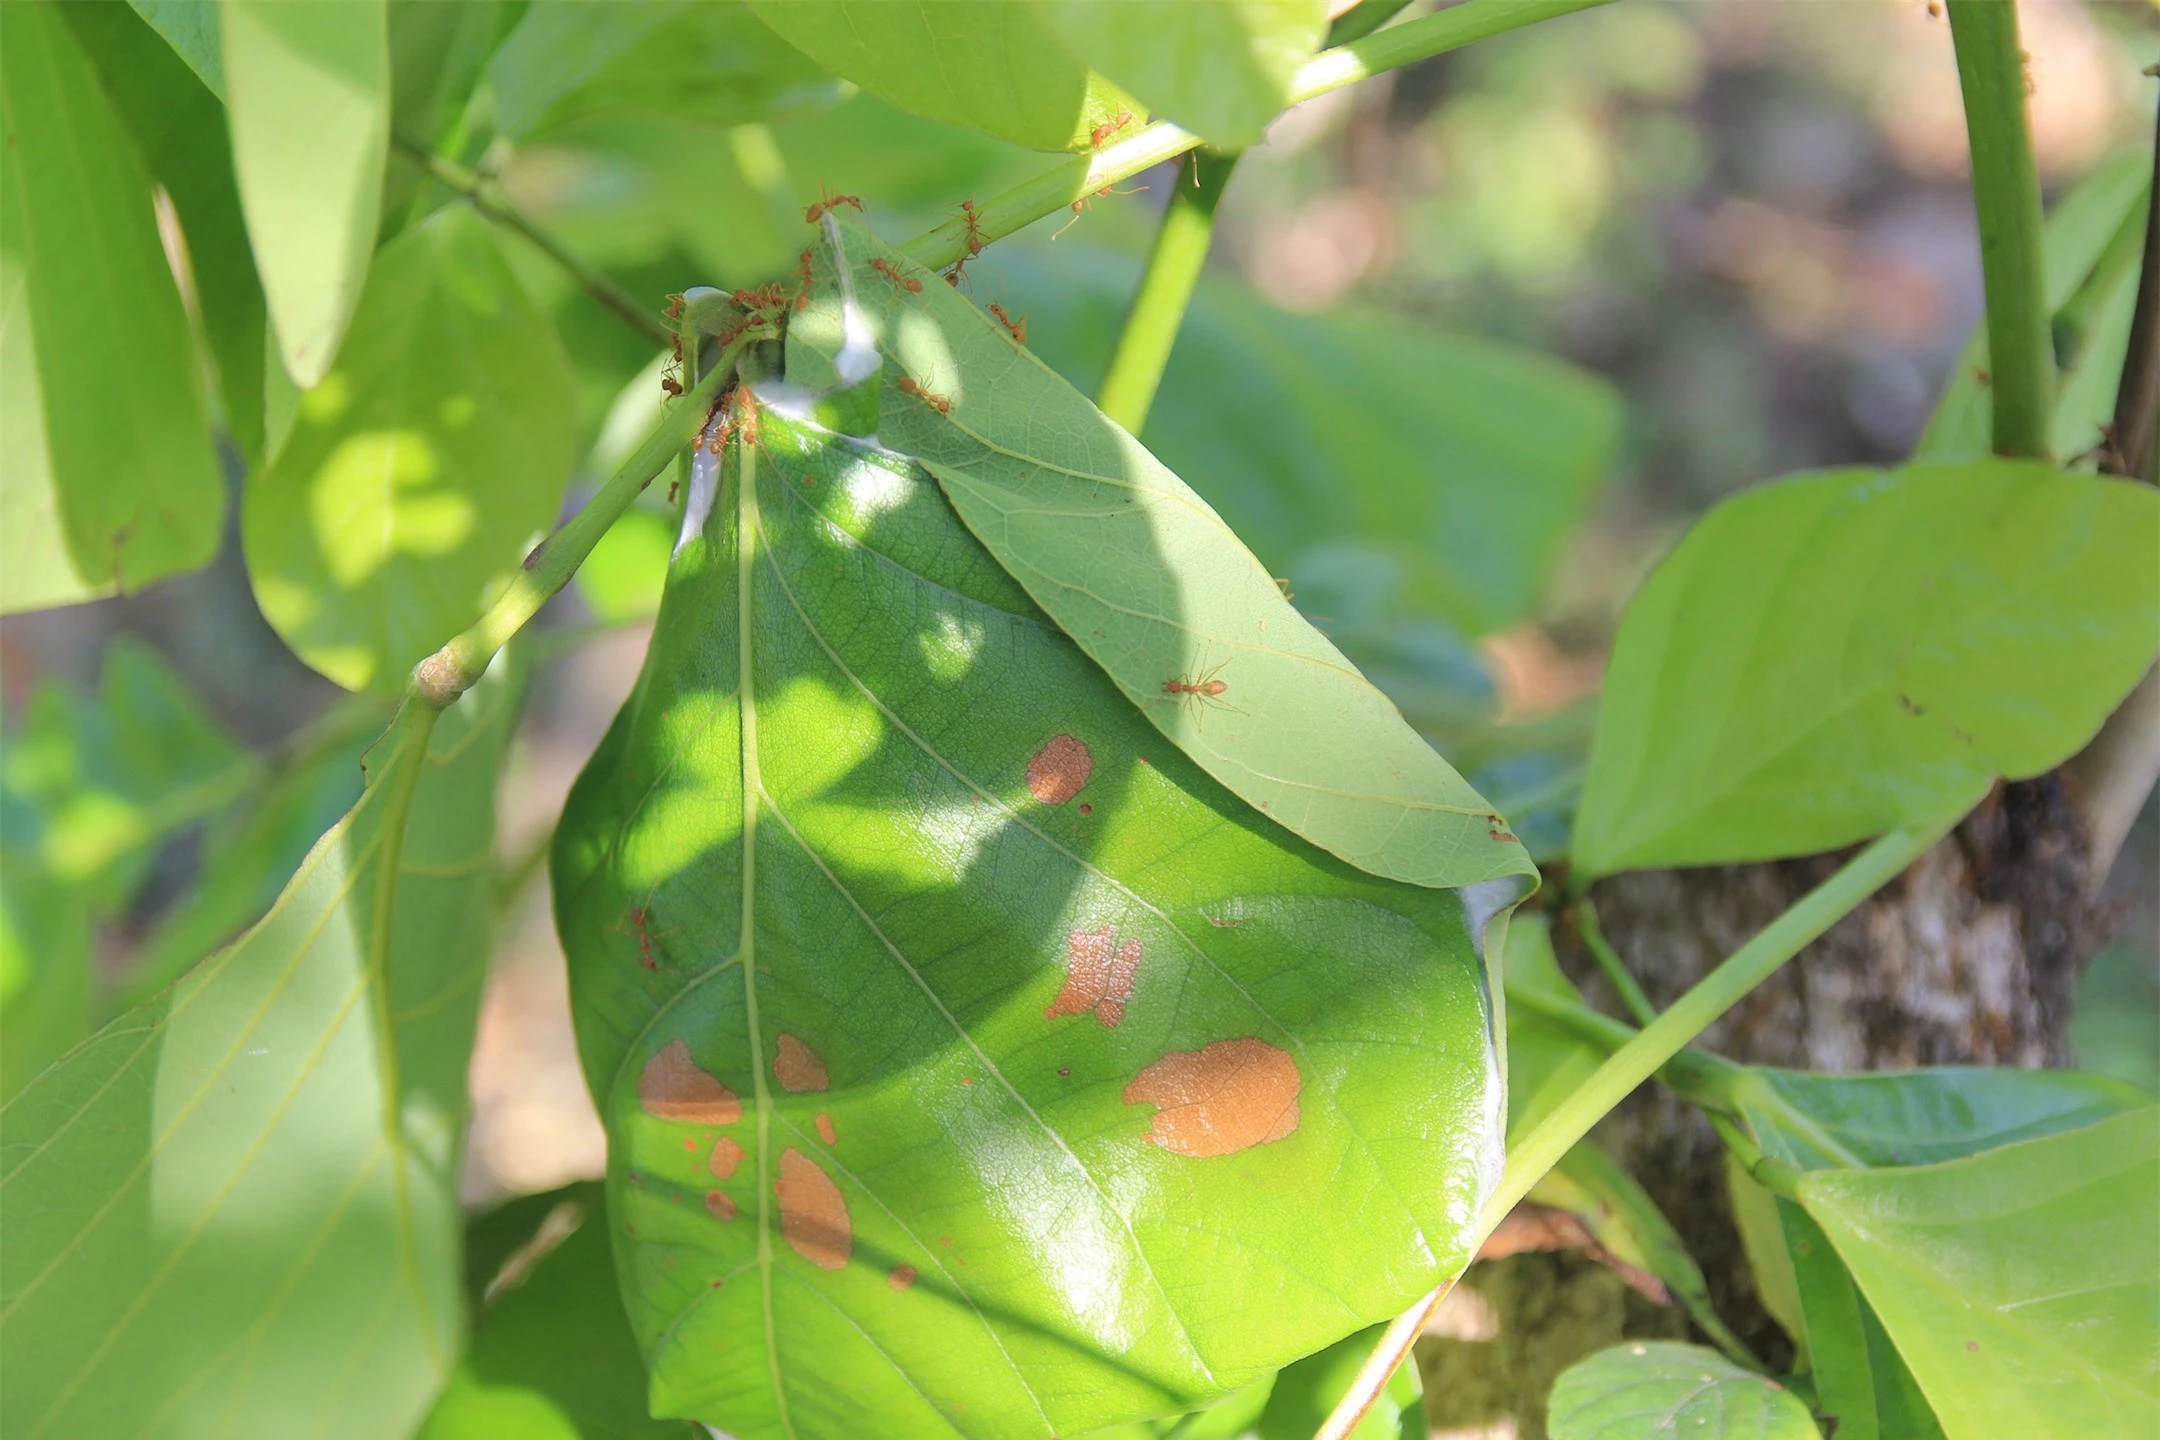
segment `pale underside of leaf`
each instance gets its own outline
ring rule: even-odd
[[[858,226],[846,230],[853,291],[896,374],[885,374],[878,441],[928,467],[977,538],[1153,724],[1220,782],[1292,831],[1374,874],[1419,885],[1454,886],[1535,873],[1504,821],[1284,597],[1276,583],[1206,502],[950,286],[903,286],[911,266]],[[790,323],[789,379],[816,389],[832,384],[842,329],[833,270],[819,261],[810,305]]]

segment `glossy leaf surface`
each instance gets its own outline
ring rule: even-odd
[[[484,223],[464,207],[439,211],[383,248],[337,367],[301,398],[296,425],[269,469],[248,479],[243,534],[250,575],[265,616],[303,659],[347,688],[395,689],[411,666],[479,616],[491,584],[513,571],[556,514],[577,448],[575,401],[566,358],[550,324],[528,301]]]
[[[1376,880],[1294,839],[1214,784],[1156,733],[975,542],[928,476],[904,460],[793,425],[766,408],[706,523],[676,558],[644,676],[571,797],[553,869],[584,1067],[610,1131],[610,1219],[659,1414],[693,1416],[738,1437],[1067,1433],[1190,1408],[1382,1319],[1464,1263],[1479,1196],[1496,1177],[1500,1095],[1477,962],[1460,897]]]
[[[0,123],[5,125],[5,155],[0,160],[0,610],[15,611],[80,601],[199,567],[215,554],[224,502],[189,325],[157,235],[149,177],[135,145],[59,7],[40,0],[0,7]],[[115,337],[128,336],[126,383],[115,385]]]
[[[489,946],[493,785],[516,694],[505,665],[427,732],[405,714],[372,753],[373,781],[353,811],[322,839],[267,918],[154,1001],[112,1022],[0,1109],[0,1219],[9,1241],[0,1258],[1,1429],[23,1438],[244,1434],[405,1437],[448,1372],[459,1344],[457,1155],[466,1105],[465,1068]]]
[[[630,0],[630,4],[588,0],[541,0],[531,5],[488,63],[500,130],[515,139],[530,140],[575,127],[659,116],[716,127],[760,121],[789,106],[830,99],[836,87],[822,71],[773,33],[749,7],[729,0]]]
[[[290,4],[280,0],[220,0],[221,52],[237,179],[256,261],[285,368],[298,385],[312,389],[329,371],[362,290],[375,244],[389,134],[391,100],[385,0],[335,0],[331,3]]]
[[[1775,1222],[1783,1232],[1786,1259],[1794,1280],[1800,1327],[1795,1333],[1803,1340],[1819,1413],[1836,1422],[1836,1434],[1846,1440],[1939,1440],[1942,1431],[1918,1386],[1830,1241],[1803,1208],[1789,1200],[1774,1200]]]
[[[467,1352],[415,1440],[688,1440],[699,1433],[682,1421],[651,1420],[646,1409],[646,1372],[623,1308],[607,1230],[602,1185],[588,1182],[507,1202],[472,1221],[466,1236],[467,1299],[474,1320]]]
[[[1166,118],[1226,149],[1256,143],[1268,123],[1288,106],[1292,77],[1317,48],[1328,24],[1326,0],[1190,0],[1174,5],[1144,6],[1093,3],[1089,0],[1050,0],[1045,9],[1052,26],[1074,54]]]
[[[1993,460],[1913,466],[1901,471],[1833,471],[1781,480],[1727,500],[1698,522],[1635,596],[1616,639],[1576,835],[1575,859],[1587,873],[1761,859],[1828,850],[1903,825],[1954,814],[1973,804],[1997,778],[2036,775],[2078,751],[2153,660],[2160,638],[2152,559],[2160,550],[2160,493],[2148,486]]]
[[[1226,787],[1290,830],[1371,873],[1420,885],[1451,886],[1533,873],[1526,854],[1493,809],[1402,719],[1400,711],[1289,604],[1274,580],[1209,504],[952,287],[922,283],[909,263],[857,227],[846,230],[853,290],[885,355],[879,441],[925,464],[972,532],[1152,723]],[[817,390],[832,388],[842,323],[833,273],[821,258],[813,302],[791,322],[788,346],[789,378]]]
[[[2085,1127],[1930,1166],[1866,1171],[1813,1171],[1799,1179],[1798,1197],[1833,1242],[1925,1393],[1950,1440],[2016,1435],[2033,1440],[2150,1433],[2160,1425],[2160,1360],[2152,1344],[2152,1318],[2160,1309],[2160,1109],[2148,1106]]]
[[[901,6],[878,0],[750,0],[759,17],[790,44],[829,71],[901,107],[1041,151],[1087,149],[1094,128],[1114,124],[1119,113],[1145,115],[1116,87],[1093,73],[1062,44],[1033,0],[929,0]]]
[[[1819,1440],[1820,1434],[1804,1402],[1770,1379],[1741,1369],[1713,1351],[1672,1341],[1630,1342],[1600,1351],[1562,1372],[1551,1395],[1548,1425],[1553,1440]]]

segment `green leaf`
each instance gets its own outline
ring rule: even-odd
[[[1968,1158],[1907,1169],[1812,1171],[1798,1181],[1798,1198],[1835,1245],[1926,1395],[1950,1440],[1991,1440],[2008,1434],[2042,1440],[2151,1434],[2160,1426],[2160,1401],[2151,1349],[2152,1317],[2160,1308],[2160,1108],[2147,1107],[2068,1132],[1996,1148]]]
[[[902,6],[876,0],[751,0],[751,7],[772,30],[825,69],[905,109],[1040,151],[1086,150],[1097,127],[1117,126],[1121,115],[1144,119],[1137,103],[1072,56],[1046,22],[1034,0],[926,0]]]
[[[1737,1071],[1727,1100],[1769,1157],[1799,1168],[1901,1166],[1933,1163],[2084,1126],[2148,1103],[2151,1098],[2137,1087],[2108,1077],[2064,1071],[1942,1067],[1881,1074],[1825,1075],[1765,1068]]]
[[[1101,4],[1098,0],[1049,0],[1044,9],[1051,26],[1076,56],[1160,114],[1223,148],[1242,148],[1259,140],[1266,126],[1290,103],[1291,82],[1300,66],[1315,53],[1327,27],[1327,0],[1190,0],[1172,5]]]
[[[204,1434],[403,1438],[448,1373],[459,1342],[457,1155],[466,1105],[465,1069],[489,947],[493,788],[519,688],[505,663],[433,727],[409,706],[375,750],[372,783],[352,812],[322,839],[264,922],[148,1005],[118,1018],[0,1109],[0,1224],[9,1239],[0,1259],[0,1429],[19,1437]]]
[[[221,103],[226,99],[219,23],[218,0],[129,0],[130,7],[147,22]]]
[[[1724,1162],[1731,1208],[1755,1291],[1763,1307],[1796,1343],[1796,1366],[1804,1370],[1808,1364],[1806,1327],[1794,1264],[1787,1245],[1777,1196],[1755,1181],[1744,1166],[1728,1150]]]
[[[252,466],[264,456],[263,400],[266,308],[248,241],[235,180],[223,103],[145,22],[127,7],[110,4],[68,4],[62,9],[101,74],[158,184],[170,195],[185,237],[197,319],[214,363],[225,424]],[[211,0],[192,0],[211,23],[210,44],[215,47],[215,8]]]
[[[1273,1383],[1257,1426],[1259,1440],[1307,1440],[1318,1431],[1348,1390],[1388,1327],[1383,1324],[1354,1334],[1283,1369]],[[1345,1440],[1426,1440],[1429,1433],[1418,1366],[1412,1363],[1400,1365],[1359,1423],[1348,1434]]]
[[[772,32],[748,6],[716,0],[628,0],[537,0],[488,63],[501,133],[524,142],[565,130],[628,119],[663,117],[721,127],[765,120],[788,108],[830,101],[838,91],[827,75]]]
[[[555,517],[577,450],[577,415],[567,360],[549,322],[526,299],[482,221],[461,206],[436,213],[386,246],[378,259],[338,366],[301,399],[298,422],[268,470],[248,479],[242,533],[256,595],[266,617],[304,660],[349,689],[395,690],[410,667],[480,615],[490,586],[509,574]]]
[[[1613,459],[1623,410],[1605,382],[1544,355],[1343,307],[1313,316],[1279,311],[1241,284],[1203,280],[1181,331],[1142,439],[1166,464],[1193,484],[1273,572],[1289,578],[1308,612],[1329,615],[1328,633],[1362,662],[1392,614],[1438,616],[1473,637],[1500,629],[1529,613]],[[1094,385],[1107,363],[1137,276],[1127,260],[1061,247],[1056,259],[994,249],[969,268],[977,294],[999,296],[1012,314],[1029,319],[1029,345],[1082,390]],[[1345,591],[1372,592],[1390,613],[1359,620]]]
[[[393,125],[399,130],[431,145],[460,129],[463,111],[508,22],[508,5],[500,0],[390,0],[387,15]]]
[[[853,286],[884,352],[879,441],[922,462],[975,535],[1155,726],[1232,791],[1295,833],[1372,873],[1421,885],[1450,886],[1534,873],[1526,854],[1489,805],[1405,723],[1397,709],[1291,606],[1268,573],[1204,499],[952,288],[909,276],[912,264],[852,226],[847,232]],[[814,300],[789,326],[788,378],[815,389],[831,388],[842,327],[830,270],[820,262]],[[896,387],[903,380],[947,406],[945,411]],[[882,263],[918,286],[910,292],[873,267]],[[1221,686],[1203,695],[1171,692],[1172,684]]]
[[[87,698],[53,682],[36,689],[0,742],[0,1100],[8,1096],[93,1029],[98,1006],[91,931],[124,910],[142,884],[154,845],[178,828],[222,808],[255,778],[256,766],[205,715],[153,652],[134,640],[120,639],[107,650],[99,692]]]
[[[1497,1178],[1501,1095],[1469,913],[1459,896],[1374,880],[1266,823],[1169,747],[970,536],[929,476],[904,459],[801,427],[764,408],[754,448],[731,446],[715,509],[677,555],[643,676],[565,808],[553,874],[585,1070],[610,1133],[610,1217],[658,1414],[692,1416],[738,1437],[971,1434],[988,1417],[1057,1435],[1191,1408],[1394,1313],[1467,1263],[1479,1199]]]
[[[143,18],[188,66],[218,100],[218,104],[225,104],[225,55],[218,39],[218,0],[127,0],[127,8]]]
[[[1559,1208],[1576,1216],[1604,1254],[1599,1263],[1624,1267],[1637,1273],[1621,1272],[1633,1287],[1644,1290],[1643,1277],[1653,1278],[1666,1289],[1666,1300],[1679,1302],[1709,1330],[1719,1325],[1704,1275],[1674,1227],[1640,1183],[1593,1141],[1579,1141],[1526,1197],[1533,1203]]]
[[[474,1220],[468,1230],[466,1248],[474,1326],[467,1354],[416,1440],[554,1440],[644,1440],[648,1437],[687,1437],[695,1432],[683,1423],[651,1420],[646,1410],[646,1373],[624,1311],[608,1237],[601,1184],[585,1182],[544,1194],[522,1197]]]
[[[1835,1422],[1835,1434],[1843,1440],[1940,1440],[1942,1432],[1910,1373],[1826,1236],[1801,1207],[1781,1198],[1774,1202],[1803,1320],[1800,1331],[1817,1398],[1816,1412]]]
[[[2123,222],[2145,212],[2152,167],[2151,154],[2132,151],[2111,156],[2073,186],[2051,210],[2046,221],[2044,258],[2047,298],[2051,311],[2059,311],[2093,270]],[[2126,347],[2137,278],[2135,265],[2126,266],[2101,304],[2098,321],[2062,376],[2051,431],[2051,451],[2068,462],[2100,441],[2100,426],[2112,416],[2116,385]],[[1991,450],[1992,390],[1983,378],[1988,372],[1986,326],[1978,324],[1957,361],[1913,458],[1927,460],[1985,456]]]
[[[327,375],[361,294],[376,236],[390,121],[390,75],[384,0],[339,0],[335,3],[291,4],[281,0],[220,0],[223,57],[235,168],[254,253],[285,368],[302,388],[313,388]]]
[[[43,0],[0,6],[0,115],[5,127],[5,159],[0,161],[0,453],[0,612],[32,609],[129,589],[208,563],[220,536],[223,498],[189,326],[156,232],[149,178],[121,120],[57,7]]]
[[[1606,1057],[1604,1052],[1524,1007],[1510,1004],[1506,1008],[1508,1072],[1508,1133],[1512,1138],[1523,1135],[1594,1072]],[[1550,936],[1550,919],[1541,911],[1518,911],[1509,921],[1503,961],[1505,983],[1511,994],[1521,989],[1541,990],[1561,1000],[1581,1004],[1581,994],[1560,969]]]
[[[1969,808],[1997,778],[2037,775],[2079,750],[2152,661],[2160,634],[2151,559],[2160,549],[2160,493],[2147,486],[1990,459],[1885,472],[1842,470],[1785,479],[1724,501],[1692,528],[1632,601],[1616,641],[1576,832],[1575,861],[1589,875],[1646,867],[1723,863],[1819,852]]]
[[[212,825],[204,839],[201,872],[195,884],[135,947],[134,963],[120,991],[122,1008],[144,1003],[181,976],[200,956],[222,947],[265,914],[317,839],[358,801],[361,787],[361,759],[365,741],[380,729],[380,714],[365,736],[349,732],[316,755],[280,763],[261,792]]]
[[[1628,1342],[1596,1353],[1560,1374],[1551,1394],[1548,1425],[1552,1440],[1781,1440],[1819,1440],[1820,1434],[1805,1404],[1773,1380],[1741,1369],[1713,1351],[1673,1341]]]

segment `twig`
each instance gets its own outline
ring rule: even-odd
[[[602,272],[583,261],[496,194],[485,177],[435,152],[407,136],[394,133],[392,140],[395,148],[468,203],[483,217],[523,237],[573,277],[591,298],[633,326],[656,345],[669,345],[673,333],[652,313]]]
[[[1592,898],[1586,893],[1572,902],[1568,912],[1585,947],[1638,1024],[1647,1026],[1655,1020],[1657,1011],[1624,962],[1603,934]]]

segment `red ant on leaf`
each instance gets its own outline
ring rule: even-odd
[[[1190,680],[1175,676],[1163,683],[1164,694],[1193,702],[1196,716],[1202,717],[1209,706],[1247,713],[1221,698],[1229,688],[1227,682],[1217,677],[1229,662],[1227,659]]]
[[[805,220],[810,223],[816,223],[826,214],[843,205],[851,206],[861,212],[864,207],[859,196],[835,193],[828,187],[822,187],[823,198],[807,207],[805,211]]]
[[[668,297],[668,303],[664,310],[664,317],[669,320],[679,320],[684,312],[686,301],[685,294],[679,293],[671,293]]]
[[[946,398],[927,391],[910,377],[902,377],[896,383],[896,388],[902,392],[916,397],[942,414],[949,414],[953,403]]]
[[[650,928],[651,910],[645,905],[632,905],[629,910],[627,927],[620,925],[614,927],[613,933],[634,935],[638,943],[641,965],[649,972],[656,972],[659,967],[655,956],[653,942],[656,934]],[[671,929],[660,934],[672,933]]]
[[[799,286],[794,303],[795,311],[800,312],[807,309],[810,302],[812,279],[813,251],[805,248],[800,257]]]
[[[872,259],[871,266],[895,284],[912,293],[920,293],[923,287],[921,282],[900,272],[898,268],[880,257]]]
[[[1130,112],[1121,110],[1109,121],[1094,127],[1090,133],[1091,148],[1100,149],[1107,140],[1132,122],[1134,118]]]
[[[964,242],[969,259],[981,253],[987,243],[980,226],[981,215],[973,201],[968,199],[959,203],[965,221]]]
[[[999,302],[991,301],[988,307],[989,311],[1012,337],[1016,343],[1025,344],[1027,336],[1027,322],[1025,316],[1015,322]]]

